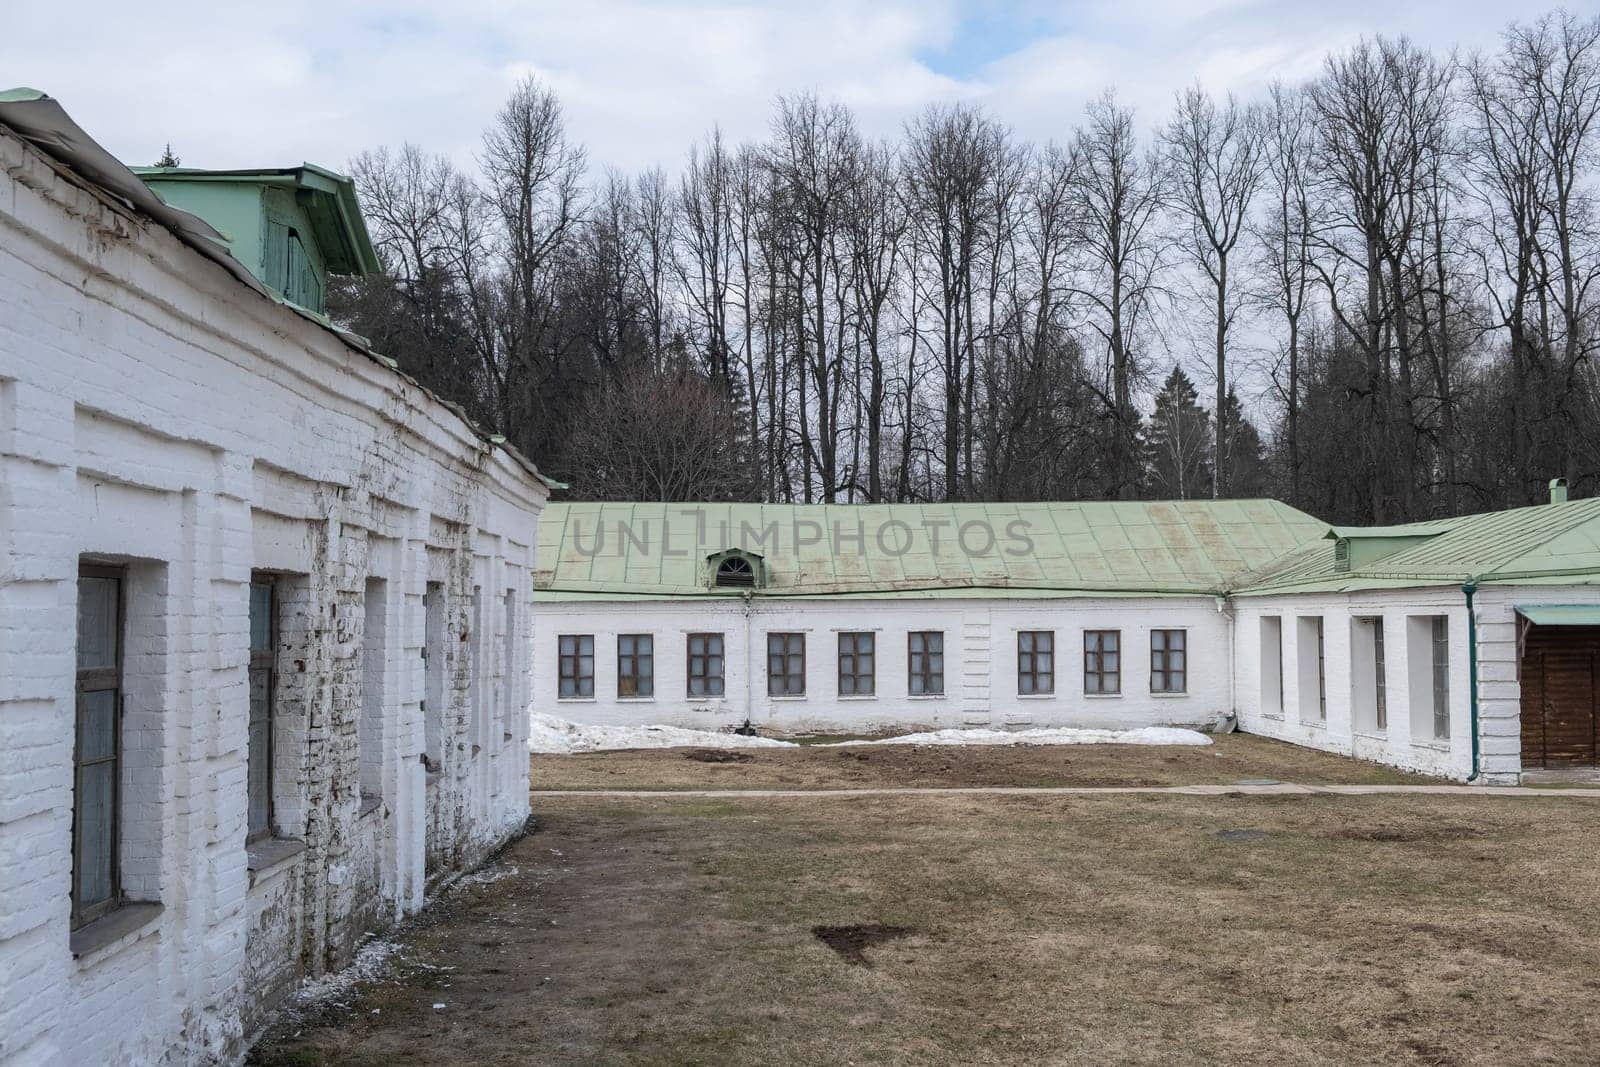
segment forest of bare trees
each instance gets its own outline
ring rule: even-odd
[[[1369,39],[1330,57],[1308,85],[1276,84],[1259,99],[1215,98],[1199,85],[1178,95],[1169,116],[1133,115],[1109,90],[1047,145],[1020,142],[997,116],[964,104],[929,107],[889,142],[865,136],[848,108],[803,92],[778,98],[764,141],[730,145],[716,129],[688,150],[677,175],[593,173],[552,91],[533,79],[519,85],[487,128],[474,174],[411,145],[362,153],[352,169],[388,274],[343,285],[335,314],[426,384],[509,438],[581,497],[841,502],[1277,496],[1331,521],[1386,523],[1539,502],[1551,477],[1567,477],[1576,495],[1600,493],[1600,188],[1600,21],[1558,13],[1508,27],[1496,52],[1470,55],[1432,53],[1404,39]]]

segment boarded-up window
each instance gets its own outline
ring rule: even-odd
[[[799,696],[805,694],[805,636],[801,633],[770,633],[767,640],[768,648],[768,680],[769,696]]]
[[[838,691],[841,696],[869,696],[875,694],[875,635],[869,632],[846,632],[838,634]]]
[[[274,656],[277,625],[274,583],[269,576],[252,577],[249,589],[249,636],[248,701],[249,707],[247,769],[248,808],[247,841],[270,835],[272,827]]]
[[[618,636],[618,697],[653,697],[653,636],[649,634],[626,634]]]
[[[722,633],[690,633],[687,639],[687,696],[694,697],[723,695],[725,682],[724,637]]]
[[[1186,631],[1179,629],[1151,630],[1151,670],[1150,687],[1152,693],[1186,693],[1187,673]]]
[[[121,669],[122,571],[87,566],[80,571],[78,595],[76,721],[73,826],[72,926],[81,926],[115,906],[120,892],[118,876],[119,828],[119,765],[121,753]]]
[[[944,664],[943,633],[938,631],[916,631],[908,634],[908,693],[913,696],[930,695],[942,695],[944,691]]]
[[[1114,695],[1120,693],[1120,632],[1115,630],[1089,630],[1084,633],[1084,690],[1085,694]]]
[[[594,696],[594,647],[592,635],[561,635],[558,639],[558,672],[559,682],[558,697],[563,698],[586,698]]]
[[[1053,631],[1020,631],[1018,635],[1018,693],[1024,695],[1049,694],[1054,692],[1054,676]]]

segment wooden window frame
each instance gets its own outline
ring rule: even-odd
[[[1151,660],[1150,689],[1151,693],[1175,695],[1187,694],[1188,666],[1187,630],[1180,628],[1158,628],[1150,630]],[[1174,689],[1171,683],[1171,676],[1176,673],[1182,677],[1182,684]],[[1178,635],[1182,646],[1174,650],[1172,645],[1172,635]],[[1156,643],[1159,634],[1164,646],[1158,650]],[[1178,657],[1177,666],[1173,666],[1173,656]],[[1156,684],[1159,678],[1161,683],[1160,687]]]
[[[127,573],[125,568],[106,565],[79,564],[79,577],[116,581],[117,600],[114,623],[115,649],[112,666],[76,669],[71,844],[70,929],[76,930],[114,910],[122,903],[120,868],[122,805],[121,777],[122,768],[123,677],[125,632]],[[81,767],[100,764],[112,763],[111,830],[109,852],[109,891],[106,899],[86,906],[81,904],[81,884],[82,866],[79,832],[79,783]],[[86,694],[113,691],[112,756],[95,759],[87,765],[83,758],[82,741]]]
[[[726,647],[725,634],[721,632],[693,632],[686,635],[685,642],[685,692],[687,699],[722,698],[726,690]],[[710,670],[710,661],[714,657],[722,662],[722,669],[714,674]],[[704,652],[697,654],[693,651],[695,639],[701,639]],[[693,689],[696,679],[702,683],[703,692],[695,693]],[[717,682],[717,692],[712,692],[710,686],[713,678]],[[695,665],[698,658],[701,662],[698,672]],[[713,640],[716,644],[716,652],[711,651]]]
[[[655,678],[653,633],[626,633],[617,635],[617,689],[618,699],[640,700],[653,699]],[[649,660],[648,691],[641,691],[640,682],[645,676],[640,673],[640,663]],[[632,640],[634,650],[630,653],[624,653],[622,647],[624,640]],[[632,681],[633,692],[624,692],[625,677]],[[648,644],[648,651],[640,651],[641,642]],[[624,675],[625,663],[631,673]]]
[[[876,697],[876,634],[872,631],[842,631],[838,633],[837,690],[840,697]],[[845,693],[845,680],[848,675],[853,681],[853,692]],[[867,659],[870,668],[864,673],[860,666],[863,658]],[[864,637],[868,647],[863,651],[860,643]],[[864,678],[868,689],[864,692],[860,686]],[[845,646],[848,638],[850,645],[849,651]]]
[[[1055,630],[1022,630],[1017,632],[1017,687],[1019,696],[1054,696],[1057,656],[1054,639]],[[1038,670],[1039,637],[1048,639],[1049,649],[1043,650],[1050,658],[1049,670]],[[1024,635],[1030,638],[1031,648],[1025,651],[1022,647]],[[1025,690],[1022,683],[1025,677],[1030,680],[1032,688]],[[1046,679],[1045,688],[1040,687],[1040,678]]]
[[[805,697],[807,688],[807,647],[806,634],[802,631],[774,631],[767,633],[767,668],[769,697],[790,698]],[[792,676],[787,669],[788,657],[793,655],[788,646],[789,638],[798,641],[800,664],[798,679],[799,688],[796,692],[789,689],[789,680]],[[779,654],[784,659],[784,672],[775,676],[772,671],[773,639],[780,639],[783,643]],[[775,681],[782,678],[782,690],[774,690]]]
[[[264,585],[269,591],[267,648],[262,650],[250,647],[247,674],[247,702],[249,689],[248,680],[260,672],[265,674],[267,723],[265,760],[266,764],[266,826],[253,830],[248,828],[249,795],[249,780],[248,719],[250,712],[247,706],[247,826],[246,845],[273,837],[275,827],[274,778],[276,750],[276,656],[279,640],[279,592],[276,574],[257,572],[251,575],[249,589]],[[252,636],[254,627],[248,627]]]
[[[1083,650],[1084,694],[1091,696],[1120,696],[1123,654],[1120,629],[1086,629],[1083,633]],[[1111,670],[1104,669],[1103,657],[1108,653],[1117,656],[1117,667]],[[1108,635],[1115,641],[1115,647],[1108,650],[1105,646],[1105,639]],[[1098,647],[1090,649],[1090,636],[1098,637]],[[1089,681],[1091,677],[1096,678],[1099,688],[1090,690]],[[1108,677],[1115,684],[1110,688],[1105,687]]]
[[[594,698],[594,634],[558,634],[558,700],[573,700],[590,699]],[[585,655],[582,650],[584,641],[588,642],[589,671],[585,675],[578,665]],[[561,685],[570,677],[573,682],[573,691],[569,696],[561,693]],[[570,654],[562,651],[562,643],[569,639],[573,642],[573,650]],[[568,660],[571,660],[571,673],[568,672]],[[589,691],[583,692],[585,681]]]
[[[907,695],[915,697],[945,695],[944,646],[944,631],[908,631],[907,640]],[[920,637],[924,645],[920,654],[913,648],[913,642]],[[913,691],[912,680],[921,678],[922,688],[920,692]],[[932,657],[937,654],[941,665],[936,672],[932,667]],[[930,639],[936,639],[938,644],[937,653],[930,649]],[[916,659],[919,654],[923,660],[922,670],[917,670]],[[932,685],[937,679],[937,689]]]

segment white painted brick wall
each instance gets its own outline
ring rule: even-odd
[[[1013,599],[984,598],[803,600],[754,598],[747,611],[742,602],[717,597],[687,602],[538,601],[533,644],[534,710],[573,721],[600,724],[664,723],[708,728],[739,724],[748,716],[756,725],[788,732],[858,731],[910,725],[945,727],[968,725],[1125,727],[1210,724],[1232,708],[1226,621],[1212,597]],[[765,654],[768,632],[805,632],[808,680],[804,698],[768,696]],[[876,695],[868,699],[838,696],[837,632],[861,630],[876,632]],[[1083,684],[1083,630],[1121,629],[1122,673],[1120,696],[1087,696]],[[727,665],[723,699],[687,696],[686,635],[691,632],[723,632]],[[1187,629],[1190,650],[1187,694],[1155,695],[1150,692],[1150,630]],[[946,693],[941,699],[909,696],[907,634],[915,629],[944,631]],[[649,633],[654,635],[656,693],[652,699],[617,699],[617,634]],[[1054,630],[1056,653],[1055,693],[1045,696],[1021,696],[1017,687],[1017,631]],[[595,641],[595,697],[591,700],[558,698],[557,649],[560,634],[593,634]]]
[[[420,592],[443,574],[454,636],[469,635],[472,586],[514,595],[511,623],[526,636],[536,515],[548,493],[520,464],[482,445],[448,409],[323,329],[253,293],[167,234],[84,190],[7,133],[0,132],[0,754],[0,1062],[40,1064],[211,1062],[235,1057],[273,999],[301,977],[343,965],[361,932],[421,906],[432,852],[438,876],[476,861],[520,826],[526,815],[526,720],[527,656],[485,670],[453,650],[434,810],[424,802]],[[128,600],[122,871],[128,892],[162,903],[161,915],[134,935],[76,960],[68,947],[77,568],[85,553],[127,562]],[[296,859],[253,880],[245,853],[247,584],[253,569],[285,572],[277,792],[279,830],[308,846]],[[383,803],[363,816],[359,727],[364,688],[365,586],[371,576],[386,581],[380,734],[365,745]],[[499,650],[506,612],[484,611],[470,644]],[[502,710],[492,730],[469,710],[489,700]]]

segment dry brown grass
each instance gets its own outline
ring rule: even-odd
[[[693,749],[637,750],[569,755],[538,755],[531,758],[530,779],[534,790],[583,789],[693,789],[986,786],[1155,786],[1232,783],[1242,779],[1265,778],[1309,784],[1378,784],[1423,783],[1432,779],[1250,735],[1219,735],[1206,747],[1099,745],[1061,746],[876,746],[739,749],[749,760],[713,764],[694,759]]]
[[[507,854],[515,875],[462,893],[414,937],[400,977],[369,989],[345,1011],[278,1029],[258,1053],[261,1063],[1273,1063],[1431,1063],[1586,1062],[1600,1044],[1600,880],[1593,857],[1598,803],[1577,798],[1064,796],[941,796],[853,798],[534,798],[541,829]],[[812,929],[859,924],[910,928],[862,948],[864,967],[828,948]]]

